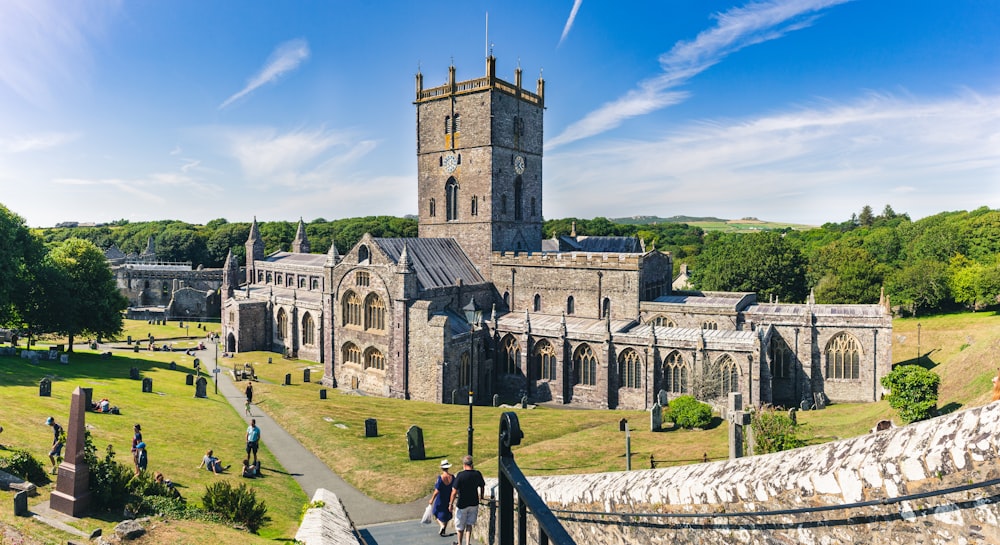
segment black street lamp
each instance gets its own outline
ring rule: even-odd
[[[467,445],[467,454],[472,457],[473,451],[473,410],[474,400],[473,381],[475,365],[476,346],[475,342],[476,334],[476,326],[481,323],[482,316],[482,312],[477,306],[474,298],[470,298],[470,302],[463,308],[466,317],[471,329],[471,351],[470,366],[468,378],[469,384],[469,399],[468,397],[469,411],[468,438]]]

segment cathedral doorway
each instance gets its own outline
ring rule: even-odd
[[[236,341],[235,336],[231,331],[226,338],[226,352],[232,353],[236,352]]]

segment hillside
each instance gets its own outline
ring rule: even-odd
[[[609,219],[613,223],[628,225],[655,225],[667,223],[685,224],[698,227],[706,231],[717,231],[732,232],[785,229],[804,230],[816,227],[809,225],[765,221],[752,217],[748,217],[734,220],[712,217],[698,217],[678,215],[669,217],[647,216],[635,216]]]

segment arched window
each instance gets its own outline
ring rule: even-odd
[[[447,180],[446,185],[446,219],[450,221],[458,219],[457,213],[458,209],[458,185],[456,180],[452,177]]]
[[[342,358],[345,363],[349,363],[359,365],[361,364],[361,351],[354,343],[349,342],[342,346]]]
[[[367,271],[357,271],[355,274],[355,286],[368,287],[370,284],[370,273]]]
[[[431,198],[429,202],[429,217],[435,217],[436,215],[436,204],[435,199]]]
[[[287,336],[288,322],[288,316],[283,308],[279,308],[277,315],[276,324],[276,335],[278,339],[283,339]]]
[[[445,134],[450,134],[452,129],[451,117],[446,115],[445,120]]]
[[[267,272],[266,275],[266,283],[271,283],[272,281],[272,274],[271,272]]]
[[[298,280],[298,288],[304,289],[306,286],[307,279],[304,277],[300,277]]]
[[[506,195],[501,195],[501,207],[500,211],[501,215],[506,215],[507,213],[507,199]]]
[[[472,378],[471,370],[470,357],[469,353],[463,353],[461,356],[460,372],[459,383],[461,386],[471,388],[471,376]]]
[[[531,216],[536,218],[537,214],[536,198],[532,197],[530,203],[531,201]]]
[[[276,273],[275,276],[275,284],[281,286],[279,285],[283,285],[283,275],[280,273]]]
[[[567,299],[566,308],[566,313],[569,315],[573,315],[575,312],[575,301],[573,296],[569,296]]]
[[[364,369],[372,369],[385,370],[385,357],[379,350],[373,347],[369,347],[364,354]]]
[[[629,388],[642,388],[642,366],[639,355],[634,349],[627,349],[619,355],[618,362],[618,370],[620,383],[620,387]]]
[[[684,394],[688,393],[689,367],[684,361],[680,353],[675,351],[670,354],[663,362],[664,388],[668,393],[677,394]]]
[[[717,365],[720,373],[721,396],[725,396],[729,393],[739,392],[739,368],[729,355],[724,355],[719,358]]]
[[[854,337],[844,333],[840,333],[831,339],[827,345],[825,352],[826,356],[826,379],[841,379],[856,380],[860,379],[860,356],[861,352],[859,343]]]
[[[518,374],[520,371],[520,350],[518,341],[515,337],[508,335],[504,340],[503,344],[505,359],[505,363],[502,369],[505,374]]]
[[[602,304],[601,314],[601,318],[610,318],[611,308],[611,302],[609,298],[604,298]]]
[[[541,380],[547,380],[551,381],[556,379],[556,353],[552,344],[544,340],[535,345],[534,370],[534,378]]]
[[[257,276],[257,283],[264,282],[264,275],[263,271],[258,271]],[[147,283],[146,287],[148,288],[148,280]]]
[[[779,337],[772,338],[771,347],[771,367],[773,378],[790,378],[792,375],[793,357],[793,353],[783,339]]]
[[[473,216],[477,216],[478,214],[478,200],[476,196],[473,196],[471,200],[470,210],[470,214]]]
[[[533,298],[533,311],[536,312],[540,312],[541,310],[541,298],[540,294],[535,294]]]
[[[510,309],[510,296],[509,292],[504,292],[503,297],[503,302],[507,309]]]
[[[364,329],[368,330],[371,329],[381,331],[385,331],[385,313],[386,307],[383,299],[373,292],[366,297],[364,304]]]
[[[286,275],[286,287],[290,287],[294,286],[294,276],[292,275]]]
[[[460,114],[456,113],[453,118],[453,132],[456,133],[460,132],[461,128],[461,119]]]
[[[651,320],[651,322],[654,326],[665,327],[676,327],[676,324],[668,317],[662,315],[658,315]]]
[[[718,323],[713,320],[708,320],[702,323],[702,329],[705,330],[718,330]]]
[[[342,303],[342,320],[344,325],[351,326],[356,326],[360,327],[362,324],[362,315],[361,311],[362,303],[360,296],[355,292],[349,291],[343,296]]]
[[[320,289],[320,285],[319,280],[318,278],[315,278],[311,279],[311,284],[310,289],[312,290],[316,290]]]
[[[371,257],[370,249],[366,245],[360,245],[358,252],[358,260],[359,264],[363,264],[369,261]]]
[[[514,220],[522,220],[522,202],[523,182],[521,176],[517,176],[514,183]]]
[[[302,330],[302,341],[303,345],[313,345],[315,342],[315,330],[314,321],[311,315],[308,312],[303,315],[301,328]]]
[[[596,385],[597,363],[597,358],[588,344],[582,344],[575,350],[573,359],[575,384],[588,385]]]

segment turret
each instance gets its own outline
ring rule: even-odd
[[[311,248],[305,230],[305,225],[301,217],[300,218],[295,237],[292,243],[292,253],[310,253]]]
[[[246,253],[246,280],[248,284],[254,282],[255,274],[256,271],[254,262],[258,260],[263,260],[265,256],[264,251],[264,243],[261,237],[256,218],[254,216],[247,242],[245,243]]]
[[[235,288],[239,285],[239,269],[237,261],[230,250],[227,255],[224,268],[223,268],[222,291],[225,295],[225,299],[233,297]]]

